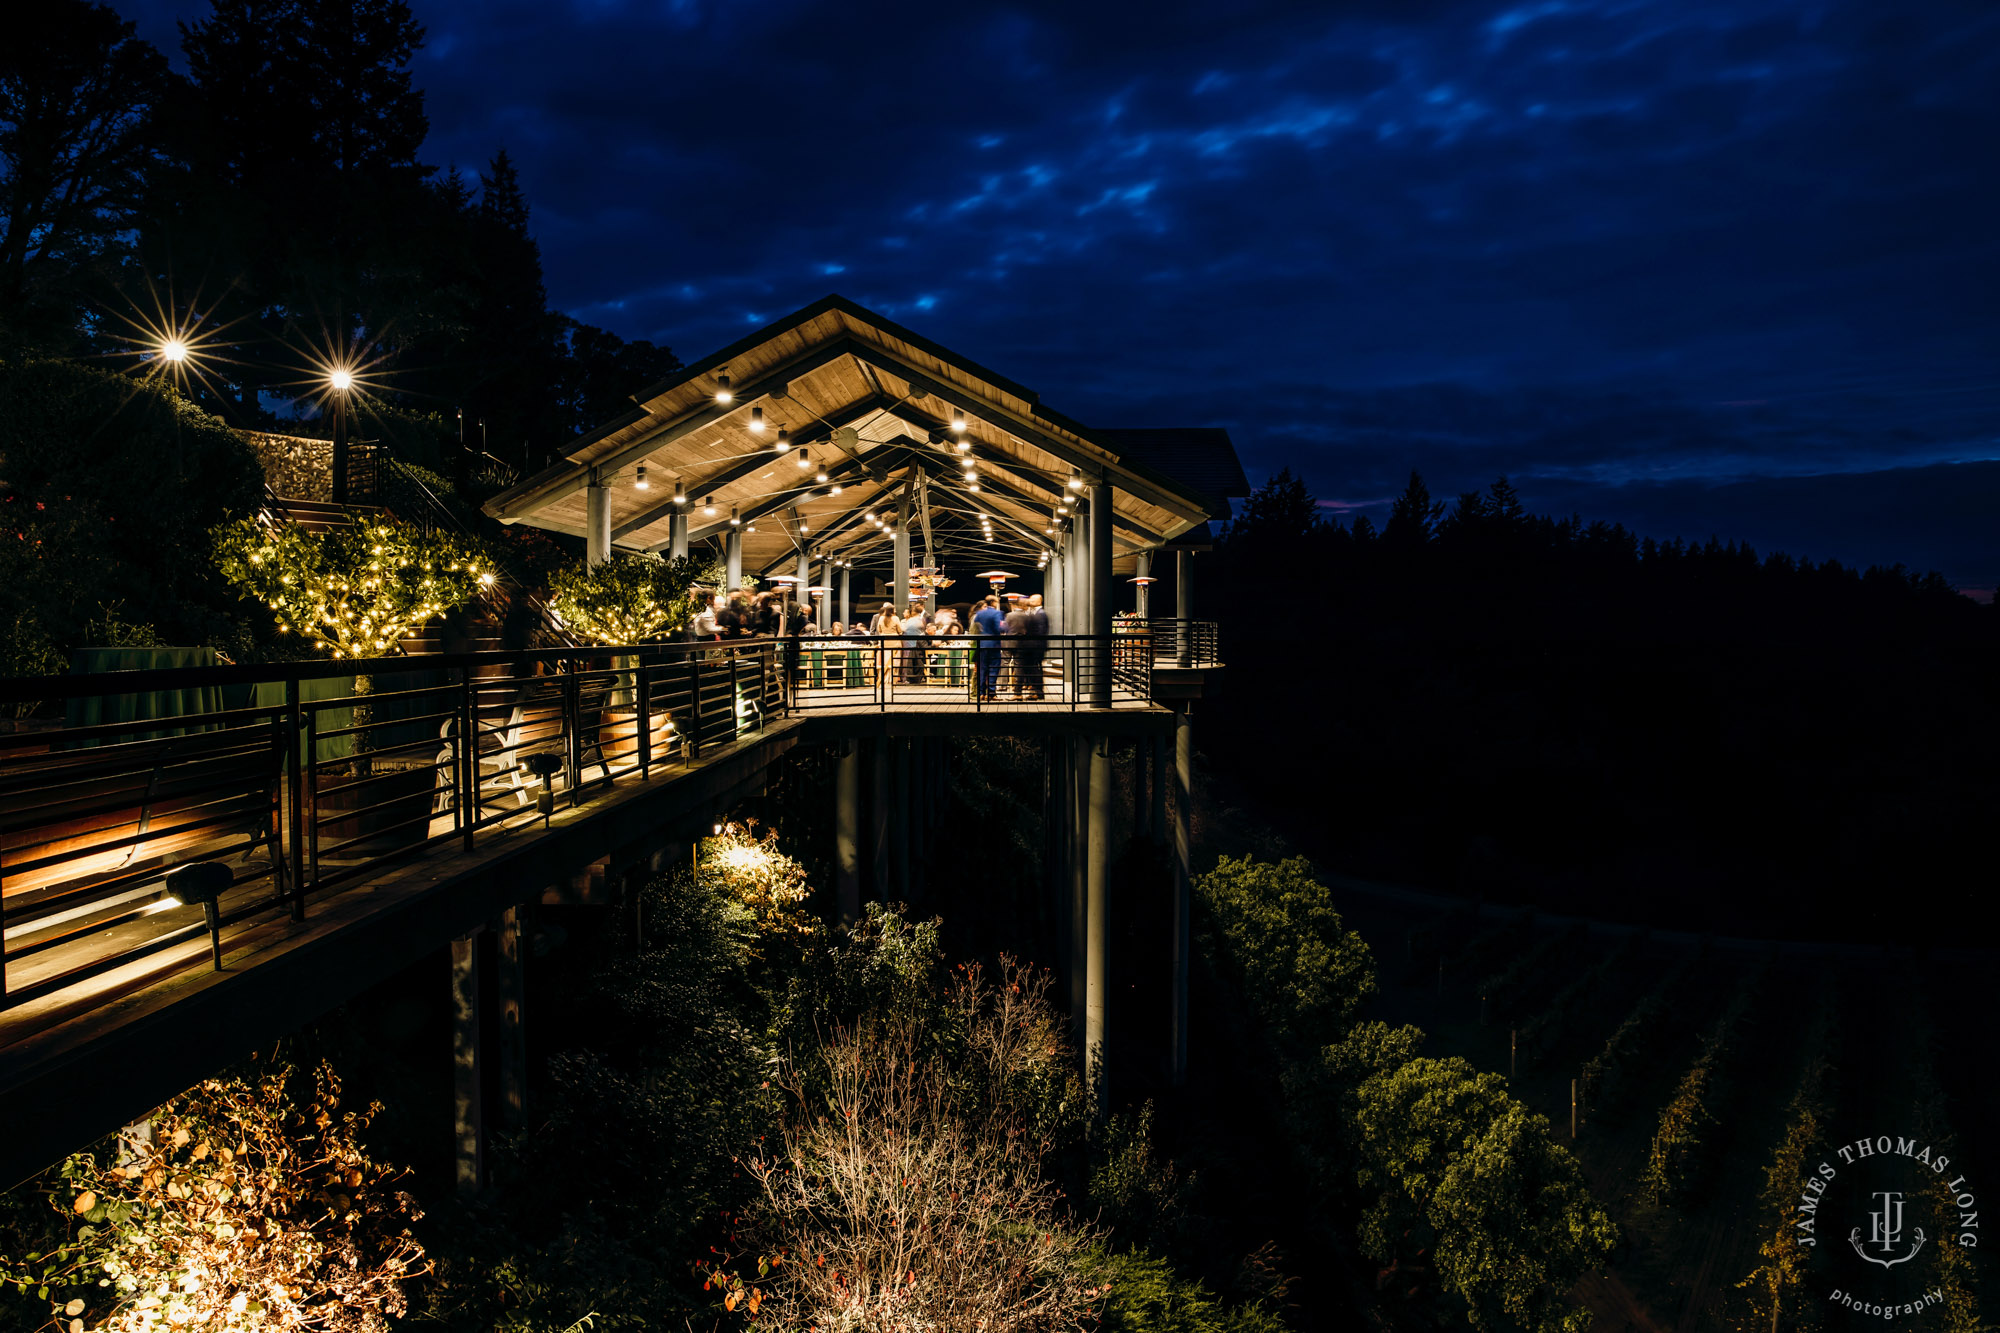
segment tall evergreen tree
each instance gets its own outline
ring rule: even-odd
[[[43,0],[10,16],[6,40],[0,43],[0,318],[19,336],[61,343],[75,328],[85,274],[122,253],[157,156],[153,117],[169,76],[164,58],[110,8],[80,0]]]
[[[1405,490],[1393,504],[1383,534],[1385,540],[1406,545],[1420,545],[1429,541],[1435,525],[1444,514],[1444,502],[1434,502],[1420,473],[1413,469]]]

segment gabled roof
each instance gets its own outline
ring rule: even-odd
[[[745,575],[788,566],[802,547],[875,563],[888,557],[882,532],[863,516],[872,511],[905,514],[917,559],[951,546],[954,562],[1029,554],[1062,538],[1057,514],[1073,471],[1109,480],[1114,490],[1114,548],[1124,559],[1201,524],[1217,510],[1221,498],[1117,441],[1044,406],[1034,392],[838,295],[824,298],[685,368],[639,394],[631,411],[573,442],[565,460],[488,501],[488,514],[579,535],[585,524],[585,486],[609,487],[615,546],[655,550],[667,542],[675,478],[685,481],[694,541],[727,533],[732,509],[757,532],[745,537]],[[718,374],[730,375],[733,401],[717,403]],[[962,451],[950,424],[961,411],[967,423]],[[791,454],[779,455],[778,428],[788,428]],[[1210,474],[1220,476],[1211,441],[1203,455]],[[640,465],[647,467],[648,489],[634,486]],[[969,479],[960,467],[968,455],[978,471]],[[982,522],[993,524],[994,542],[983,541]],[[753,430],[753,408],[762,413],[764,431]],[[793,466],[802,448],[812,467]],[[703,513],[712,495],[717,513]]]
[[[1252,489],[1226,429],[1217,427],[1182,427],[1174,428],[1098,428],[1093,437],[1118,450],[1125,457],[1192,486],[1219,500],[1249,497]],[[1226,504],[1210,514],[1210,518],[1227,519],[1231,514]]]

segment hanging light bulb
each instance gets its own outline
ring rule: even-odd
[[[716,403],[720,405],[727,405],[733,402],[734,398],[731,386],[731,380],[725,368],[716,375],[716,388],[714,396]]]
[[[673,503],[678,504],[685,504],[687,499],[681,477],[676,477],[674,484]]]
[[[829,479],[825,465],[821,463],[817,470],[816,477],[816,481],[820,483],[826,483]]]
[[[645,464],[640,464],[636,466],[634,486],[637,490],[648,490],[650,486],[648,479],[647,468]]]
[[[807,521],[802,517],[799,524],[799,531],[801,535],[808,534],[810,530]]]
[[[962,453],[967,452],[972,448],[972,443],[970,439],[961,437],[956,444],[957,450]]]
[[[780,426],[774,446],[776,453],[782,454],[790,449],[790,440],[788,428]]]
[[[841,493],[842,489],[841,484],[835,483],[830,486],[829,491],[829,495],[837,495]]]
[[[752,534],[756,533],[757,529],[754,523],[751,523],[746,525],[744,530],[746,534]]]
[[[708,516],[713,516],[716,512],[716,507],[713,495],[710,495],[705,498],[704,505],[704,513]]]
[[[968,474],[974,473],[978,467],[975,459],[969,455],[960,461],[962,470]]]
[[[1080,470],[1073,468],[1068,481],[1068,489],[1079,491],[1083,489],[1084,483]]]
[[[796,455],[796,466],[802,470],[811,467],[811,459],[807,448],[800,447]]]
[[[970,493],[975,494],[979,494],[981,489],[976,479],[970,479],[967,488]]]
[[[967,428],[967,422],[962,410],[954,409],[951,425],[952,431],[963,434]]]
[[[732,509],[729,521],[731,526],[740,526],[741,521],[736,507],[732,507]]]
[[[990,532],[985,535],[984,540],[989,543],[993,542],[994,538]]]
[[[765,428],[764,413],[761,406],[751,407],[748,429],[754,433],[762,433]]]
[[[865,520],[871,523],[877,522],[877,515],[872,511],[865,512]]]

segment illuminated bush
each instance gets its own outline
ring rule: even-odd
[[[780,849],[776,830],[768,830],[758,838],[755,819],[742,824],[726,823],[719,834],[701,840],[697,862],[700,874],[731,900],[752,912],[760,936],[799,941],[820,930],[820,923],[803,906],[811,892],[804,867]]]
[[[403,1172],[371,1160],[359,1141],[380,1105],[358,1112],[341,1110],[339,1081],[328,1066],[308,1072],[284,1066],[267,1069],[253,1082],[238,1078],[210,1079],[153,1113],[149,1138],[120,1138],[113,1160],[88,1152],[70,1157],[48,1185],[48,1201],[63,1218],[64,1238],[46,1251],[0,1260],[0,1274],[19,1289],[45,1298],[64,1333],[152,1333],[156,1330],[309,1330],[315,1333],[378,1333],[407,1310],[404,1282],[428,1270],[424,1250],[408,1229],[422,1214],[399,1185]]]
[[[558,570],[550,577],[551,607],[565,625],[582,636],[604,646],[630,646],[685,627],[697,612],[694,585],[710,571],[691,558],[663,559],[657,556],[618,554],[595,566],[583,561]]]
[[[268,525],[251,518],[219,526],[211,533],[215,563],[225,578],[242,592],[264,603],[276,617],[281,633],[295,634],[339,658],[365,658],[400,655],[402,640],[435,617],[465,605],[494,580],[493,564],[476,545],[461,537],[425,529],[391,518],[368,516],[347,527],[312,533],[292,521]]]

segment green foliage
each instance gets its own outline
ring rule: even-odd
[[[758,945],[756,916],[714,878],[682,866],[643,887],[641,938],[619,942],[591,967],[586,991],[570,1012],[572,1029],[589,1033],[586,1043],[554,1055],[532,1101],[537,1119],[523,1132],[497,1143],[493,1199],[458,1218],[450,1242],[432,1246],[439,1267],[425,1316],[454,1328],[556,1333],[594,1312],[598,1333],[675,1326],[700,1304],[699,1292],[686,1280],[685,1259],[702,1251],[711,1228],[747,1198],[740,1166],[775,1123],[776,1097],[768,1086],[774,1056],[763,1034],[764,1009],[749,972]]]
[[[1229,1307],[1198,1283],[1179,1276],[1168,1261],[1142,1249],[1099,1249],[1092,1254],[1086,1270],[1095,1281],[1109,1288],[1102,1315],[1101,1333],[1282,1333],[1288,1326],[1278,1314],[1257,1303]]]
[[[494,581],[493,562],[475,542],[392,518],[356,514],[352,524],[315,533],[289,520],[269,525],[251,517],[217,527],[212,538],[215,565],[229,582],[266,605],[277,618],[279,629],[341,658],[370,658],[401,655],[403,639],[433,618],[467,604]]]
[[[1092,1134],[1087,1200],[1099,1224],[1108,1228],[1112,1242],[1120,1246],[1170,1251],[1176,1248],[1196,1184],[1192,1176],[1176,1170],[1173,1162],[1160,1159],[1154,1140],[1154,1104],[1148,1100],[1135,1113],[1110,1115]]]
[[[1641,997],[1609,1037],[1601,1051],[1582,1066],[1579,1083],[1584,1103],[1594,1113],[1613,1111],[1628,1075],[1652,1053],[1668,1029],[1674,1000],[1689,975],[1686,966],[1675,968],[1645,995]]]
[[[1733,1321],[1741,1333],[1814,1333],[1822,1324],[1819,1302],[1808,1297],[1804,1290],[1811,1253],[1800,1241],[1798,1204],[1810,1196],[1807,1187],[1830,1144],[1830,1120],[1836,1109],[1835,1052],[1838,1044],[1835,1005],[1830,991],[1823,993],[1803,1046],[1801,1072],[1759,1201],[1765,1237],[1758,1250],[1763,1262],[1736,1286],[1743,1295],[1743,1312]]]
[[[1547,1120],[1513,1101],[1501,1076],[1478,1072],[1462,1060],[1417,1058],[1367,1080],[1356,1090],[1354,1128],[1362,1166],[1361,1182],[1378,1196],[1362,1220],[1363,1249],[1395,1273],[1407,1265],[1433,1266],[1447,1291],[1461,1303],[1474,1329],[1519,1327],[1535,1333],[1581,1333],[1591,1316],[1569,1305],[1564,1295],[1580,1276],[1605,1262],[1616,1239],[1613,1224],[1591,1198],[1575,1158],[1552,1138]]]
[[[657,556],[616,553],[607,561],[594,565],[582,560],[556,570],[550,578],[550,607],[567,627],[596,644],[628,647],[687,627],[696,612],[695,585],[713,572],[707,566],[691,557],[665,559]]]
[[[1643,1189],[1658,1203],[1683,1200],[1699,1185],[1714,1148],[1720,1113],[1732,1091],[1731,1068],[1740,1054],[1741,1035],[1759,979],[1755,976],[1740,984],[1727,1007],[1703,1035],[1696,1056],[1660,1115],[1641,1180]]]
[[[233,642],[240,632],[236,598],[209,570],[206,532],[228,516],[252,514],[262,501],[262,475],[253,451],[239,435],[160,384],[62,362],[44,360],[0,366],[0,422],[6,422],[0,465],[0,659],[18,675],[62,671],[64,659],[122,606],[170,643],[207,644]]]
[[[1204,927],[1218,936],[1221,947],[1210,951],[1226,960],[1241,980],[1247,1000],[1273,1033],[1290,1046],[1315,1049],[1338,1041],[1376,985],[1371,955],[1359,936],[1345,928],[1326,886],[1314,877],[1308,861],[1293,857],[1277,864],[1223,857],[1212,871],[1198,878],[1195,890],[1204,909]]]

